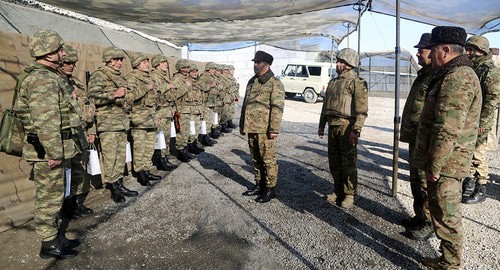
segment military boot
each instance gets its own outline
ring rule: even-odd
[[[256,183],[255,185],[244,192],[243,191],[242,195],[247,196],[251,196],[260,195],[262,193],[262,189],[260,183]]]
[[[216,128],[212,128],[210,133],[210,137],[214,139],[217,139],[221,137],[221,135],[220,131]]]
[[[177,159],[182,162],[189,162],[191,160],[188,155],[187,150],[183,149],[181,150],[177,150]]]
[[[178,166],[170,162],[167,156],[168,155],[166,155],[161,158],[161,166],[162,170],[167,171],[171,171],[177,168]]]
[[[58,232],[58,238],[60,243],[64,246],[71,249],[78,247],[81,243],[82,242],[78,239],[70,239],[66,238],[64,231],[60,230]]]
[[[153,167],[154,165],[157,169],[161,170],[161,160],[162,156],[161,154],[161,150],[155,149],[153,155],[152,159]]]
[[[416,240],[426,240],[430,238],[435,236],[434,229],[431,223],[427,222],[423,225],[423,226],[417,229],[410,230],[409,233],[409,238]]]
[[[186,156],[190,159],[195,159],[196,157],[196,155],[192,153],[189,152],[189,146],[190,145],[186,146],[185,150],[186,152]]]
[[[49,259],[54,258],[58,260],[62,260],[71,258],[75,257],[78,253],[78,252],[61,244],[58,237],[54,239],[49,241],[42,241],[42,243],[40,251],[39,256],[44,259]]]
[[[469,196],[474,192],[476,185],[476,181],[475,177],[466,177],[463,182],[463,196]]]
[[[265,187],[262,191],[260,195],[255,199],[256,202],[261,203],[266,203],[270,201],[272,199],[276,198],[275,187]]]
[[[106,185],[106,189],[110,190],[111,194],[111,197],[116,203],[125,202],[126,200],[124,196],[121,192],[119,188],[119,184],[117,180],[116,182],[109,184],[108,182]]]
[[[346,195],[344,199],[342,201],[340,205],[342,208],[349,209],[353,207],[354,203],[354,195]]]
[[[138,172],[137,173],[137,182],[143,186],[150,186],[151,184],[151,182],[150,182],[147,174],[145,170]]]
[[[447,269],[445,265],[444,264],[444,260],[440,257],[436,258],[432,258],[427,257],[423,258],[422,263],[425,266],[429,268],[439,270],[443,269]]]
[[[212,146],[216,144],[217,142],[217,141],[212,139],[207,135],[206,134],[201,136],[200,143],[205,146]]]
[[[227,127],[231,129],[234,129],[238,127],[232,122],[234,121],[230,120],[227,122]]]
[[[205,149],[204,149],[198,145],[198,141],[196,140],[194,140],[192,144],[193,150],[197,153],[195,154],[199,154],[205,152]]]
[[[401,225],[402,225],[407,228],[419,228],[425,225],[425,220],[419,217],[415,216],[414,216],[411,218],[405,219],[401,221]]]
[[[77,212],[80,217],[81,217],[89,215],[94,213],[94,211],[84,205],[84,202],[88,194],[89,193],[84,193],[86,194],[80,194],[75,196],[75,215]]]
[[[469,196],[462,199],[462,203],[469,204],[474,204],[483,202],[486,198],[486,185],[483,185],[477,184],[473,193]]]
[[[227,127],[227,123],[225,123],[220,125],[221,129],[219,130],[223,133],[230,133],[233,131]]]
[[[71,219],[76,219],[81,218],[81,216],[75,215],[75,204],[74,195],[73,197],[67,198],[64,199],[63,202],[60,212],[61,215],[66,218],[70,220]]]
[[[148,178],[148,180],[153,181],[162,180],[163,178],[162,176],[151,173],[149,170],[145,170],[146,174]]]
[[[120,191],[124,196],[129,197],[134,197],[138,195],[139,193],[136,191],[128,189],[123,183],[123,178],[120,178],[118,181],[118,186]]]

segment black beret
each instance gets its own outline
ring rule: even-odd
[[[464,46],[466,41],[467,35],[464,29],[460,27],[446,26],[438,26],[432,29],[432,34],[429,46],[443,44],[456,44]]]
[[[431,33],[424,33],[423,35],[422,33],[420,40],[418,44],[413,47],[415,48],[420,48],[418,49],[427,48],[429,46],[431,38]]]
[[[255,58],[251,60],[255,62],[265,62],[269,64],[270,65],[272,65],[273,59],[272,55],[269,54],[263,51],[257,51],[254,57]]]

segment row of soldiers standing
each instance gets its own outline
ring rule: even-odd
[[[204,150],[197,143],[212,147],[223,132],[230,132],[235,126],[232,122],[239,86],[233,75],[234,67],[208,62],[203,73],[200,77],[197,66],[183,59],[178,60],[175,65],[177,72],[170,79],[169,66],[166,56],[156,55],[151,59],[142,53],[134,53],[129,57],[133,70],[124,76],[121,71],[126,52],[114,47],[105,48],[102,55],[103,65],[90,75],[86,85],[72,75],[78,59],[78,53],[74,48],[64,43],[59,34],[51,30],[42,29],[29,38],[30,55],[36,60],[20,74],[16,87],[15,107],[27,134],[23,148],[23,158],[33,166],[32,178],[35,183],[35,229],[42,242],[40,257],[45,258],[67,259],[76,256],[78,252],[73,249],[80,245],[79,239],[66,239],[65,229],[69,220],[93,213],[92,209],[86,208],[83,204],[91,186],[85,172],[86,158],[85,154],[92,144],[99,142],[103,165],[102,178],[106,188],[110,190],[112,199],[116,202],[124,202],[126,197],[138,196],[138,192],[127,188],[123,181],[126,171],[126,145],[130,141],[133,160],[133,173],[141,185],[148,186],[154,181],[163,178],[150,172],[153,165],[162,170],[169,171],[178,167],[168,160],[171,125],[175,122],[175,151],[171,151],[181,162],[188,162]],[[154,149],[162,130],[167,148]],[[64,191],[70,181],[70,192]],[[211,128],[208,135],[205,127]]]

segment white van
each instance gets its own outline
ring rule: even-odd
[[[317,63],[288,64],[282,74],[281,80],[284,86],[286,97],[291,98],[295,97],[297,94],[301,94],[307,103],[315,103],[319,96],[323,97],[330,79],[336,76],[335,68],[335,64],[317,62]]]

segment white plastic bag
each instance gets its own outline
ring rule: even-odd
[[[159,131],[156,136],[156,140],[155,149],[159,150],[164,149],[166,149],[166,143],[163,131]]]
[[[89,154],[89,159],[87,165],[87,173],[94,176],[94,175],[98,175],[101,174],[100,164],[99,159],[98,153],[94,144],[92,142],[90,145],[90,149],[88,150]]]
[[[196,131],[195,122],[191,120],[190,123],[190,135],[196,135]]]
[[[218,117],[218,113],[216,112],[214,112],[213,115],[212,123],[215,125],[218,125],[219,124]]]
[[[132,161],[131,145],[130,142],[127,142],[126,147],[126,156],[125,163],[133,162]]]
[[[204,135],[208,134],[207,133],[206,121],[204,120],[201,121],[200,134]]]
[[[176,131],[174,122],[172,120],[171,124],[171,128],[170,137],[172,138],[176,137]]]
[[[65,187],[64,198],[68,198],[70,196],[71,192],[71,168],[65,168]]]

